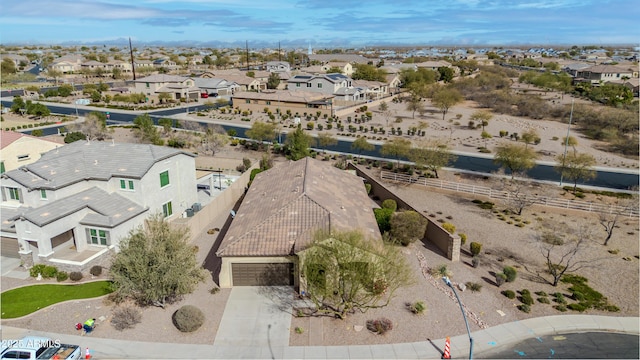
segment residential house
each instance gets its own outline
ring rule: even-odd
[[[275,113],[278,110],[284,113],[289,110],[293,114],[315,113],[318,111],[329,116],[333,116],[333,103],[334,95],[320,93],[316,92],[284,90],[265,90],[260,92],[237,92],[232,95],[233,105],[241,110],[247,110],[255,112],[262,112],[266,107]]]
[[[580,82],[589,82],[593,84],[598,84],[611,81],[618,81],[633,78],[633,71],[626,68],[614,65],[596,65],[586,68],[577,71],[575,81]]]
[[[448,62],[443,60],[438,60],[440,61],[427,61],[419,63],[416,63],[416,68],[424,68],[429,70],[436,71],[441,67],[445,67],[454,68],[452,64]]]
[[[157,68],[175,69],[177,66],[176,62],[173,61],[167,58],[161,58],[153,60],[153,66]]]
[[[341,73],[349,77],[354,74],[354,70],[352,64],[348,62],[331,62],[324,64],[321,66],[322,70],[322,72],[327,73],[328,73],[330,69],[335,68],[336,68],[340,69]]]
[[[366,64],[373,60],[357,54],[309,54],[308,57],[310,62],[317,62],[321,64],[326,64],[330,62],[346,62],[354,64]]]
[[[203,98],[202,94],[207,94],[206,98],[207,97],[216,97],[220,95],[231,95],[240,89],[239,85],[233,82],[228,81],[224,79],[208,78],[199,78],[194,78],[195,85],[199,90]]]
[[[36,162],[2,174],[2,220],[1,231],[3,252],[20,258],[28,265],[41,262],[55,265],[68,271],[82,269],[104,260],[110,249],[118,249],[119,242],[133,229],[143,224],[150,215],[158,213],[170,220],[180,217],[197,201],[197,190],[194,154],[175,149],[145,144],[136,144],[77,141],[46,153]]]
[[[245,74],[240,72],[237,70],[218,70],[214,72],[205,72],[199,77],[204,78],[223,78],[228,81],[236,83],[239,87],[239,91],[258,91],[266,89],[266,82],[263,82],[256,78],[250,77]]]
[[[111,70],[113,65],[108,63],[103,63],[98,61],[92,60],[91,60],[81,64],[81,70],[87,71],[91,71],[95,73],[96,71],[100,71],[104,73],[112,71]]]
[[[69,74],[74,73],[80,71],[82,63],[86,61],[82,55],[67,55],[54,60],[52,64],[50,64],[48,68],[51,70],[58,71],[64,74]]]
[[[265,64],[266,70],[266,71],[273,72],[281,73],[282,72],[287,72],[291,71],[291,67],[289,63],[285,61],[269,61]]]
[[[216,253],[222,260],[219,278],[221,287],[268,285],[281,285],[299,287],[301,283],[299,255],[311,245],[316,231],[321,230],[329,232],[359,230],[371,241],[383,241],[362,179],[352,174],[336,168],[326,162],[308,158],[278,166],[256,175]]]
[[[352,79],[343,74],[337,73],[330,74],[298,75],[291,77],[288,81],[288,90],[299,91],[297,90],[316,92],[327,94],[335,94],[339,89],[344,88],[352,87]]]
[[[200,92],[193,78],[174,75],[160,74],[157,74],[138,79],[133,81],[135,86],[135,93],[142,93],[150,97],[157,97],[159,94],[164,93],[170,94],[172,100],[180,101],[186,99],[189,101],[198,101]]]
[[[389,93],[389,85],[385,82],[376,81],[358,80],[354,80],[353,83],[354,87],[358,88],[365,89],[365,95],[366,99],[370,100],[374,100],[381,99]]]
[[[63,145],[52,141],[37,137],[24,134],[17,132],[0,130],[0,174],[12,170],[16,169],[20,166],[30,164],[38,160],[42,154]]]

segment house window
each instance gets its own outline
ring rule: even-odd
[[[40,191],[41,197],[41,199],[46,200],[47,198],[47,194],[45,189],[41,189]]]
[[[148,82],[146,84],[145,82],[146,88],[147,88],[151,87],[150,86]]]
[[[19,201],[20,199],[20,193],[19,189],[9,187],[8,190],[10,199]]]
[[[307,83],[307,87],[309,88],[313,86],[312,85],[311,83]]]
[[[300,83],[296,83],[296,87],[300,87],[302,85]]]
[[[160,174],[160,182],[161,188],[166,186],[170,184],[169,175],[169,174],[168,170],[161,173]]]
[[[170,202],[166,202],[168,203],[163,204],[163,213],[164,217],[168,217],[172,215],[172,203]]]
[[[266,101],[265,104],[267,105],[271,105],[271,102],[270,101]]]
[[[89,244],[100,245],[109,245],[109,232],[104,230],[94,229],[88,229],[88,236],[87,241]]]
[[[134,190],[134,182],[131,180],[120,179],[120,188],[124,190],[128,189],[129,190]]]
[[[318,88],[322,88],[322,83],[318,83],[317,86]]]
[[[27,154],[23,155],[19,155],[17,156],[17,160],[20,161],[28,160],[31,157]]]
[[[0,174],[4,173],[6,171],[5,168],[4,161],[3,161],[1,162],[0,163]]]
[[[246,104],[250,104],[251,103],[250,99],[246,99],[245,102]]]

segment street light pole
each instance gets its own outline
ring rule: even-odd
[[[469,359],[472,360],[473,348],[473,339],[471,335],[470,330],[465,312],[462,304],[456,291],[449,278],[445,276],[442,278],[446,285],[447,285],[452,289],[460,307],[463,317],[470,342]]]
[[[561,174],[560,181],[560,187],[562,187],[563,181],[563,176],[567,151],[568,145],[569,140],[570,128],[572,122],[572,118],[574,106],[574,99],[572,99],[572,103],[569,122],[568,124],[567,133],[565,140],[565,144],[563,156],[562,161],[562,171],[559,173]]]

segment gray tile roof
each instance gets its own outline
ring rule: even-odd
[[[98,180],[107,181],[112,177],[118,177],[138,179],[143,177],[153,164],[178,154],[183,154],[196,157],[193,154],[175,149],[146,144],[138,144],[78,141],[47,152],[36,162],[2,174],[31,190],[38,189],[58,189],[85,180]]]
[[[306,158],[278,166],[256,176],[218,250],[218,256],[283,256],[292,255],[307,248],[316,230],[321,229],[329,231],[361,230],[366,237],[380,240],[381,236],[362,180],[358,177],[334,167],[329,163],[309,158]]]
[[[109,193],[98,188],[94,187],[62,199],[57,200],[40,207],[28,210],[21,214],[25,219],[41,227],[79,211],[86,209],[90,211],[80,222],[81,224],[112,228],[148,210],[136,203],[116,193]]]
[[[0,210],[0,219],[1,223],[0,228],[2,232],[16,233],[14,222],[16,216],[18,216],[25,208],[16,208],[2,207]]]

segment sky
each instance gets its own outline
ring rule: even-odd
[[[600,45],[631,44],[637,46],[640,40],[640,3],[636,0],[340,0],[37,0],[2,0],[0,6],[0,44],[126,44],[130,37],[134,43],[187,45],[210,44],[264,44],[276,48],[280,41],[284,46],[349,47],[384,45],[423,45],[494,46],[527,44]]]

